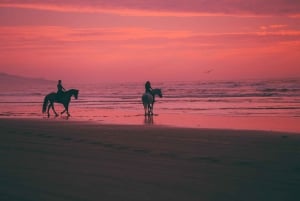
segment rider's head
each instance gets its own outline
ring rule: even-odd
[[[58,80],[58,83],[61,83],[61,80]]]

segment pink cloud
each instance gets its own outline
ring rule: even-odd
[[[124,47],[139,47],[144,49],[151,47],[160,47],[168,48],[176,46],[176,44],[180,46],[199,47],[213,47],[222,44],[232,44],[237,43],[237,45],[243,44],[244,47],[248,44],[285,41],[289,41],[298,40],[300,36],[300,30],[284,29],[277,29],[241,32],[223,32],[215,33],[201,32],[189,30],[159,30],[139,27],[97,28],[81,28],[54,26],[10,26],[8,27],[0,27],[0,41],[2,41],[1,49],[36,48],[62,48],[70,46],[72,47],[78,45],[83,46],[85,45],[91,48],[95,47],[99,48],[103,44],[114,47],[116,45],[121,45]]]
[[[163,1],[159,0],[154,0],[150,1],[146,0],[113,0],[109,1],[105,0],[89,0],[83,1],[79,0],[69,1],[47,0],[43,1],[35,0],[30,0],[25,2],[20,0],[12,0],[8,1],[3,1],[0,3],[0,7],[11,7],[33,9],[46,10],[62,12],[91,12],[112,13],[122,15],[145,16],[220,16],[224,15],[235,16],[266,16],[283,15],[296,17],[300,15],[300,1],[296,0],[270,0],[265,1],[257,0],[248,1],[240,0],[220,0],[216,1],[208,0],[167,0]]]
[[[273,24],[269,25],[265,25],[261,26],[260,27],[261,30],[276,29],[280,29],[288,27],[288,25],[284,24]]]

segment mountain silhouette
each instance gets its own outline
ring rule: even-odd
[[[15,75],[11,75],[6,73],[1,72],[3,73],[0,73],[0,85],[8,85],[10,86],[15,85],[32,84],[54,84],[54,86],[56,82],[54,81],[41,78],[32,78]]]

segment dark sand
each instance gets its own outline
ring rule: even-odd
[[[300,200],[300,135],[295,134],[258,131],[186,129],[151,126],[124,126],[92,124],[68,121],[0,119],[0,201],[52,201],[126,200],[131,201],[156,200],[174,200],[187,201],[191,200],[216,201],[240,201],[244,200],[255,201],[277,200],[279,201]]]

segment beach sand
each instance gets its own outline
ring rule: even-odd
[[[49,120],[45,119],[36,120],[24,119],[0,119],[0,201],[61,201],[119,200],[138,201],[149,200],[212,201],[227,200],[231,201],[240,200],[259,201],[274,200],[287,201],[300,199],[300,135],[293,133],[212,129],[199,129],[177,128],[148,125],[140,126],[105,125],[82,122]]]

